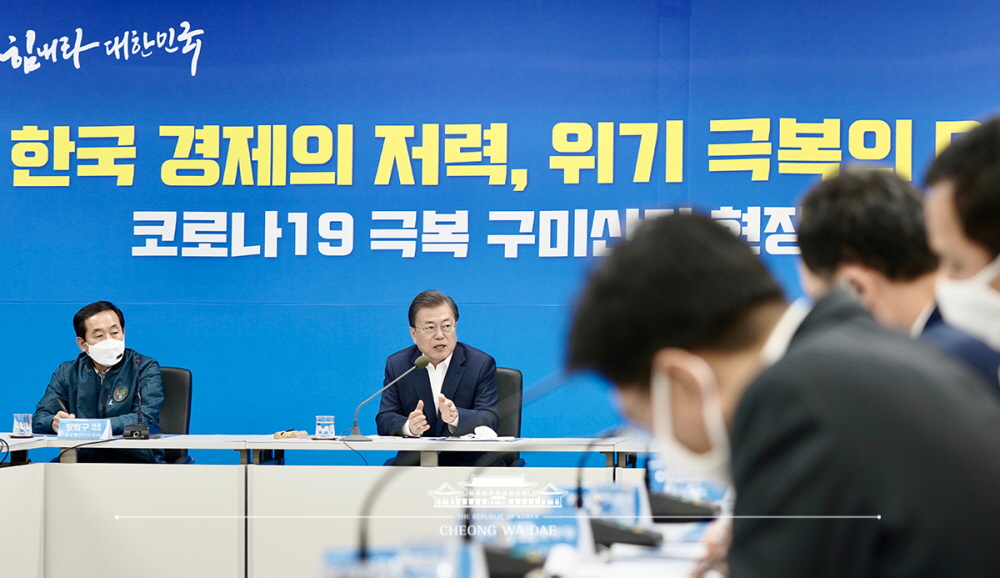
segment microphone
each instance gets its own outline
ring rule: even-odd
[[[349,442],[355,442],[372,441],[371,438],[362,435],[358,423],[358,417],[360,409],[366,404],[399,381],[414,370],[426,368],[431,360],[425,355],[420,355],[414,362],[413,366],[408,369],[402,374],[361,403],[357,408],[354,417],[353,426],[350,434],[342,439],[342,441]]]
[[[662,542],[662,534],[655,532],[618,523],[614,521],[591,517],[590,522],[591,532],[595,544],[609,547],[614,543],[636,544],[646,546],[659,546]],[[578,512],[585,513],[583,494],[583,482],[584,466],[591,447],[597,443],[606,439],[620,435],[625,428],[621,427],[616,427],[588,443],[587,450],[581,456],[577,469],[576,508]]]
[[[721,510],[718,506],[707,504],[701,504],[686,500],[680,497],[660,492],[651,491],[650,460],[650,453],[647,446],[646,457],[646,466],[644,474],[644,484],[647,490],[653,522],[658,524],[667,523],[684,523],[714,520],[720,516]]]
[[[150,425],[144,425],[143,421],[141,387],[137,382],[136,389],[137,407],[137,424],[126,426],[123,431],[123,438],[128,439],[144,439],[159,438],[161,434],[157,433],[150,434]]]
[[[401,473],[414,470],[414,468],[400,467],[391,468],[374,483],[363,500],[359,515],[358,534],[358,559],[362,564],[369,559],[369,523],[370,515],[377,500],[388,484]],[[474,476],[480,473],[492,465],[493,456],[487,455],[479,458],[471,475]],[[471,505],[466,505],[465,510],[466,516],[464,521],[465,531],[462,538],[462,542],[470,542],[472,537],[469,531],[471,514]],[[416,360],[414,367],[409,369],[407,373],[419,365],[422,358],[425,362],[419,367],[426,367],[428,360],[424,355]]]

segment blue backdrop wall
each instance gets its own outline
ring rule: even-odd
[[[415,2],[344,0],[333,2],[19,2],[0,5],[0,130],[7,153],[0,156],[0,318],[7,361],[0,369],[0,417],[33,409],[54,367],[77,354],[70,317],[84,303],[109,298],[126,311],[128,345],[169,365],[189,367],[196,377],[192,433],[267,433],[292,427],[311,430],[315,414],[335,413],[343,430],[359,400],[380,384],[385,356],[409,344],[405,309],[416,292],[433,287],[453,295],[461,307],[459,338],[524,371],[527,386],[567,382],[525,408],[525,436],[589,436],[619,421],[608,389],[596,378],[559,378],[565,331],[575,292],[604,250],[659,208],[692,207],[709,212],[755,246],[792,296],[797,296],[794,201],[809,184],[849,162],[875,163],[917,181],[937,147],[996,107],[1000,45],[992,29],[1000,8],[989,2],[962,2],[934,8],[896,0],[882,3],[700,0]],[[362,412],[363,428],[374,431],[374,404]]]

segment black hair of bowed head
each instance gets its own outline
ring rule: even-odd
[[[640,226],[634,237],[615,246],[610,254],[591,275],[576,308],[570,333],[567,364],[571,370],[595,370],[618,385],[648,387],[653,354],[664,348],[738,350],[762,338],[761,331],[748,317],[758,304],[785,302],[781,289],[748,245],[732,234],[728,229],[705,216],[696,214],[672,214],[649,221]]]
[[[840,266],[848,264],[862,265],[879,272],[887,278],[896,281],[911,281],[938,269],[938,258],[931,250],[927,242],[923,211],[923,192],[894,174],[883,170],[854,168],[846,170],[834,178],[822,181],[809,190],[801,201],[797,232],[797,240],[803,262],[811,272],[829,281]]]

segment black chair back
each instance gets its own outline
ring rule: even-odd
[[[161,373],[164,397],[159,418],[160,428],[164,434],[188,435],[191,409],[192,385],[192,375],[189,370],[175,367],[161,367]],[[184,463],[189,461],[187,449],[166,449],[165,456],[167,463]]]
[[[498,405],[499,417],[498,435],[520,437],[521,431],[523,375],[518,369],[498,367],[496,374],[499,401]],[[502,458],[509,466],[519,461],[519,452],[502,454]]]

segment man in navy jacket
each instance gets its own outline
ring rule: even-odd
[[[479,426],[498,427],[498,397],[496,381],[496,363],[491,356],[466,344],[457,342],[456,326],[459,316],[457,306],[451,298],[438,291],[424,291],[415,298],[409,307],[410,334],[415,344],[387,357],[384,383],[387,384],[412,367],[419,355],[425,355],[431,360],[425,370],[415,370],[382,394],[379,412],[376,418],[379,435],[438,437],[471,433]],[[440,465],[474,465],[481,454],[443,452],[439,460]],[[401,452],[396,459],[397,464],[417,463],[411,452]]]
[[[60,421],[67,418],[110,419],[113,435],[120,435],[126,426],[138,423],[139,402],[136,392],[141,389],[143,422],[157,428],[163,397],[160,368],[156,360],[124,347],[125,321],[122,311],[109,301],[99,301],[83,307],[75,314],[73,322],[81,354],[73,360],[62,363],[53,374],[49,384],[37,405],[33,420],[33,431],[40,434],[58,434]],[[164,463],[164,451],[159,449],[80,449],[77,459],[82,462],[141,462]],[[62,410],[61,401],[69,412]]]

